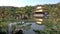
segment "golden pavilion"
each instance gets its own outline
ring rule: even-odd
[[[43,5],[37,5],[34,10],[34,17],[36,21],[37,24],[43,24],[41,23],[45,20],[43,19],[48,17],[45,16],[48,14],[48,9]]]

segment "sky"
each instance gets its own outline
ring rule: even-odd
[[[0,6],[10,6],[21,7],[28,5],[29,7],[30,5],[33,6],[43,4],[55,4],[60,2],[60,0],[0,0]]]

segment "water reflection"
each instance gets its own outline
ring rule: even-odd
[[[45,28],[45,26],[43,25],[39,25],[34,22],[27,22],[25,23],[16,27],[19,27],[17,28],[23,30],[23,33],[26,34],[37,34],[32,30],[44,30]]]
[[[45,26],[43,25],[39,25],[35,23],[33,23],[32,22],[31,29],[38,30],[44,30],[45,28]]]
[[[34,22],[30,23],[26,23],[26,24],[30,24],[21,28],[23,28],[23,30],[24,34],[37,34],[32,30],[44,30],[45,28],[45,26],[43,25],[39,25]]]
[[[24,31],[24,34],[37,34],[31,29],[27,31]]]

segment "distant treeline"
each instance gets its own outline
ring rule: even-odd
[[[1,6],[0,9],[0,21],[10,21],[19,20],[26,19],[30,19],[32,17],[32,13],[34,8],[34,6],[28,6],[22,7],[18,7],[6,6]]]

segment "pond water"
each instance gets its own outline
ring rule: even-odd
[[[37,34],[32,30],[44,30],[45,28],[45,26],[44,25],[40,25],[35,22],[25,22],[27,23],[23,23],[23,25],[21,25],[20,24],[19,29],[22,29],[24,34]],[[10,27],[12,26],[8,27],[11,29]],[[16,24],[15,22],[14,24]],[[11,25],[11,24],[10,23],[10,25]]]
[[[46,26],[37,24],[34,22],[29,22],[31,23],[27,23],[25,24],[30,24],[32,25],[28,25],[24,27],[23,28],[23,33],[26,34],[37,34],[32,30],[44,30],[46,28],[44,27]]]

